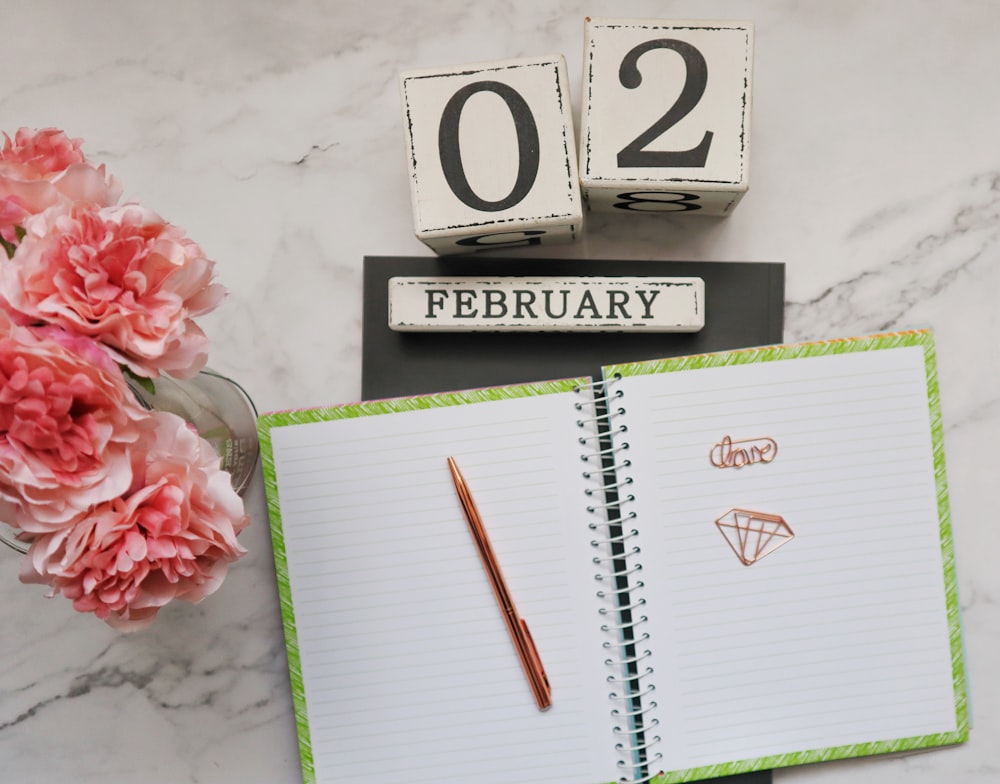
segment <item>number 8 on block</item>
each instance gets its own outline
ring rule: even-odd
[[[728,215],[748,188],[749,133],[752,87],[753,29],[751,23],[714,21],[671,21],[587,18],[585,29],[583,104],[581,114],[580,167],[581,188],[590,209],[694,215]]]
[[[575,240],[581,231],[582,215],[571,108],[564,58],[560,55],[401,72],[400,83],[416,236],[439,254],[463,253],[492,248],[507,248]]]

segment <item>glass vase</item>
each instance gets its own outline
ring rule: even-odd
[[[164,376],[153,380],[153,389],[149,390],[136,383],[130,385],[140,405],[150,410],[163,410],[179,415],[195,428],[201,437],[210,442],[219,455],[221,468],[230,473],[233,489],[241,495],[245,492],[253,476],[259,457],[259,446],[256,427],[256,409],[250,397],[238,383],[212,370],[205,369],[192,379],[179,380]],[[22,553],[27,552],[29,544],[17,539],[17,530],[0,522],[0,542]]]

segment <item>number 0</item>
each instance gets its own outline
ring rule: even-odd
[[[539,168],[539,139],[536,123],[529,107],[523,97],[509,85],[494,81],[480,81],[463,86],[453,95],[444,108],[439,126],[438,142],[440,159],[444,177],[455,196],[470,208],[486,212],[497,212],[513,207],[526,197],[534,184]],[[507,196],[496,201],[490,201],[482,198],[472,190],[464,169],[459,142],[459,126],[464,106],[471,96],[480,92],[493,92],[506,103],[514,121],[518,148],[518,170],[515,182]]]

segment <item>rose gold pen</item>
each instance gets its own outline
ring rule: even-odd
[[[448,463],[459,500],[497,601],[539,709],[544,711],[551,706],[551,689],[538,653],[525,621],[519,617],[477,508],[465,480],[452,457],[447,457]]]

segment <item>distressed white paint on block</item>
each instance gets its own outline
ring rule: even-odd
[[[530,277],[508,276],[485,278],[416,277],[402,276],[389,279],[389,328],[399,331],[618,331],[697,332],[704,327],[704,280],[696,277]]]
[[[570,98],[564,57],[555,55],[401,72],[400,82],[415,231],[415,235],[439,254],[466,253],[487,248],[527,246],[575,240],[582,230],[582,209]]]
[[[745,21],[682,21],[588,18],[585,27],[583,98],[581,113],[580,165],[581,188],[589,209],[698,215],[728,215],[747,190],[752,89],[753,25]]]

